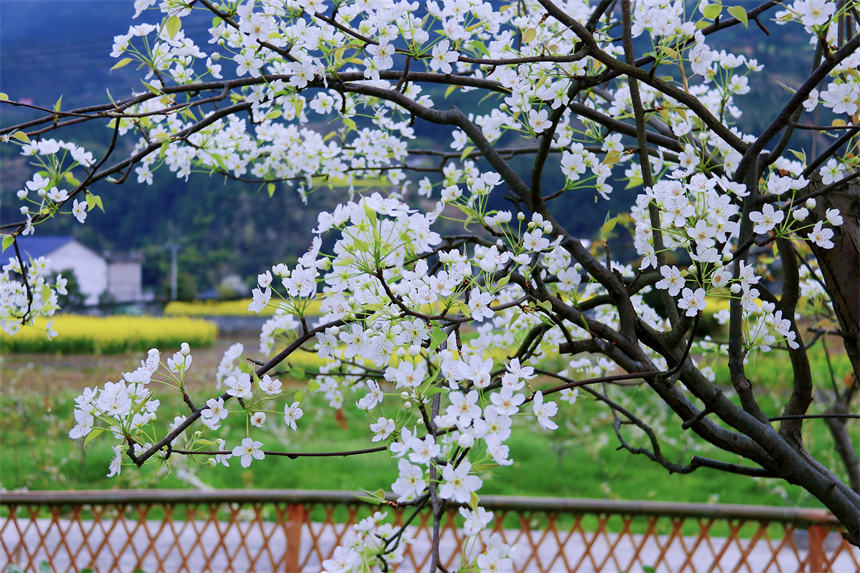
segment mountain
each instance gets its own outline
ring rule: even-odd
[[[263,188],[224,181],[221,177],[192,176],[188,181],[178,180],[164,169],[150,186],[136,184],[133,174],[122,187],[103,183],[92,189],[103,196],[107,213],[91,212],[84,227],[67,217],[51,222],[42,233],[74,233],[79,239],[101,250],[139,250],[145,253],[144,280],[149,287],[159,287],[168,273],[167,242],[181,243],[180,263],[188,281],[195,281],[199,291],[215,287],[224,276],[236,273],[250,281],[267,266],[304,251],[315,220],[293,191],[279,190],[271,199]],[[127,32],[133,11],[131,0],[0,0],[0,89],[14,99],[29,97],[36,106],[52,107],[62,94],[64,109],[106,101],[108,90],[115,99],[141,89],[139,74],[132,65],[110,72],[114,60],[109,56],[114,35]],[[799,26],[778,26],[765,22],[771,35],[767,36],[752,24],[748,31],[738,26],[727,31],[714,46],[732,47],[758,59],[771,73],[752,75],[750,93],[737,99],[745,110],[775,110],[791,96],[785,86],[796,87],[810,64],[792,56],[792,66],[785,66],[786,47],[807,41]],[[635,193],[619,184],[611,202],[595,202],[592,193],[571,191],[556,200],[558,214],[574,232],[587,237],[602,224],[606,214],[625,210]],[[19,204],[14,195],[30,172],[23,158],[10,155],[7,149],[0,157],[0,222],[17,221]],[[91,145],[94,150],[104,149],[106,127],[90,124],[65,133],[68,138]],[[420,137],[429,144],[447,138],[451,129],[415,123]],[[209,19],[186,18],[182,28],[202,45]],[[0,105],[0,124],[8,125],[25,119],[31,112]],[[769,117],[752,111],[743,116],[744,130],[755,133],[763,129]],[[547,169],[546,189],[557,188],[562,182],[556,169]],[[313,207],[320,208],[344,197],[315,197]],[[528,158],[519,158],[515,165],[522,173],[529,174]],[[150,13],[134,22],[157,21],[158,14]]]

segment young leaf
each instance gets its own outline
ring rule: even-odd
[[[110,68],[111,71],[122,68],[132,62],[134,60],[131,58],[127,57],[120,60]]]
[[[29,138],[25,133],[21,131],[16,131],[12,136],[12,138],[16,139],[24,143],[28,143],[30,142]]]
[[[104,209],[101,197],[97,195],[91,193],[86,195],[86,200],[89,211],[97,207],[104,213]]]
[[[599,230],[599,235],[602,240],[606,240],[609,236],[611,232],[615,227],[618,221],[618,216],[606,220]]]
[[[741,6],[732,6],[728,8],[728,12],[739,21],[746,27],[748,27],[748,17],[745,9]]]
[[[0,101],[7,101],[9,100],[9,96],[5,93],[4,92],[0,92]]]
[[[303,380],[305,377],[305,372],[302,368],[294,367],[289,369],[289,375],[292,379],[299,380]]]
[[[621,153],[617,150],[611,150],[606,156],[604,162],[607,166],[611,167],[620,161],[622,157]]]
[[[100,435],[105,430],[102,428],[93,428],[90,432],[85,439],[84,446],[88,445],[91,441]]]
[[[157,88],[147,83],[142,81],[141,83],[143,84],[146,89],[155,95],[161,95],[161,91]]]
[[[172,16],[168,18],[165,24],[165,28],[170,39],[174,38],[181,28],[181,19],[177,16]]]
[[[537,33],[534,28],[528,28],[522,32],[522,38],[523,42],[527,44],[531,42],[535,38]]]
[[[55,112],[59,112],[60,111],[63,97],[61,95],[56,102],[53,108]]]
[[[720,13],[722,9],[722,5],[721,2],[715,2],[717,3],[707,5],[703,10],[704,17],[712,20],[716,18]]]
[[[4,251],[10,246],[13,244],[15,239],[13,235],[3,235],[2,238],[2,251],[0,251],[0,252]]]

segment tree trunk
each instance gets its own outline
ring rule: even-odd
[[[860,381],[860,185],[852,183],[842,188],[836,189],[817,199],[816,214],[823,219],[827,208],[838,208],[843,218],[843,225],[837,230],[833,239],[834,249],[823,249],[812,244],[812,251],[816,257],[826,285],[831,297],[841,330],[844,345],[855,375],[855,381]]]

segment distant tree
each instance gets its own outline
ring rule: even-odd
[[[58,275],[66,280],[65,288],[66,294],[58,294],[57,303],[61,308],[70,310],[83,307],[85,304],[86,297],[80,288],[80,284],[74,271],[71,267],[56,273],[52,273],[48,279],[50,283],[56,283]]]
[[[434,554],[428,570],[436,572],[443,509],[461,503],[469,537],[484,535],[488,551],[472,542],[460,570],[509,568],[508,549],[486,536],[490,516],[478,506],[482,476],[496,465],[511,465],[507,443],[513,414],[523,414],[550,430],[560,401],[574,402],[576,388],[612,412],[619,447],[682,474],[708,468],[744,476],[779,478],[804,488],[839,518],[851,543],[860,544],[860,474],[848,431],[832,432],[847,471],[827,467],[804,446],[804,428],[824,418],[839,425],[856,416],[851,401],[857,384],[835,390],[827,413],[809,412],[821,382],[812,375],[808,350],[831,331],[842,337],[855,374],[860,373],[858,278],[858,103],[860,87],[856,1],[767,1],[749,9],[702,1],[691,10],[680,0],[466,2],[374,2],[165,0],[158,24],[138,24],[114,41],[115,66],[139,65],[145,74],[142,94],[81,109],[43,109],[4,97],[4,104],[37,109],[38,117],[0,131],[35,167],[21,193],[25,221],[4,225],[3,247],[18,249],[14,239],[52,216],[70,212],[80,220],[101,200],[92,192],[97,181],[152,180],[153,171],[165,167],[184,180],[197,170],[249,182],[272,192],[290,185],[303,197],[326,186],[348,188],[350,201],[320,215],[310,248],[293,267],[278,263],[258,277],[251,309],[282,308],[263,329],[262,344],[271,349],[278,334],[291,341],[253,371],[232,347],[216,374],[224,392],[205,402],[183,382],[190,349],[185,346],[161,368],[157,351],[135,373],[80,399],[72,438],[109,426],[118,440],[109,475],[120,473],[124,456],[137,465],[179,454],[212,456],[212,463],[251,465],[267,456],[307,454],[266,450],[253,431],[273,411],[295,430],[306,391],[324,392],[332,409],[354,402],[349,393],[361,389],[357,407],[370,413],[369,448],[328,453],[351,456],[387,450],[396,458],[400,476],[391,486],[401,504],[432,509]],[[787,90],[780,108],[752,110],[767,116],[767,127],[755,134],[742,133],[737,124],[749,75],[761,70],[753,56],[715,48],[720,31],[744,26],[751,34],[774,24],[803,27],[813,59],[805,80]],[[621,261],[603,240],[623,219],[609,218],[592,248],[566,229],[554,200],[577,193],[583,205],[608,198],[621,185],[639,191],[627,217],[637,259]],[[404,527],[371,524],[323,567],[338,571],[386,568],[402,556]],[[671,423],[718,453],[681,458],[649,416],[623,406],[614,383],[639,380],[672,411]],[[25,270],[27,285],[5,281],[1,299],[6,330],[55,309],[36,263]],[[777,411],[763,404],[744,366],[749,356],[779,351],[793,366],[794,384]],[[270,373],[302,347],[312,348],[328,363],[306,390],[285,389]],[[100,154],[49,136],[83,122],[109,122],[113,138]],[[189,408],[181,422],[157,412],[147,384],[155,375],[177,389]],[[729,300],[727,341],[708,340],[695,334],[708,300]],[[213,432],[235,420],[248,432],[241,443],[206,447],[189,428]],[[212,41],[198,46],[182,30],[203,11]],[[798,147],[796,135],[810,131],[823,133],[831,144],[814,154]],[[699,358],[710,353],[724,357],[730,379],[714,380]],[[450,137],[421,137],[428,125],[450,130]],[[134,149],[120,159],[118,138],[134,138]],[[804,46],[778,46],[792,64]],[[311,300],[320,300],[321,319],[306,317]],[[437,233],[443,219],[460,225],[457,233]],[[548,186],[548,173],[561,174],[563,185]],[[156,0],[136,0],[137,16]],[[16,255],[8,269],[28,266]],[[782,283],[768,280],[779,265]]]

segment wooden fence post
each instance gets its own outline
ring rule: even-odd
[[[298,503],[299,504],[290,505],[288,511],[288,521],[286,525],[286,544],[285,573],[300,573],[301,534],[306,515],[306,510],[304,504]]]
[[[809,573],[823,573],[825,570],[826,557],[824,549],[824,543],[825,531],[823,526],[818,524],[810,524],[808,530],[808,555]]]

